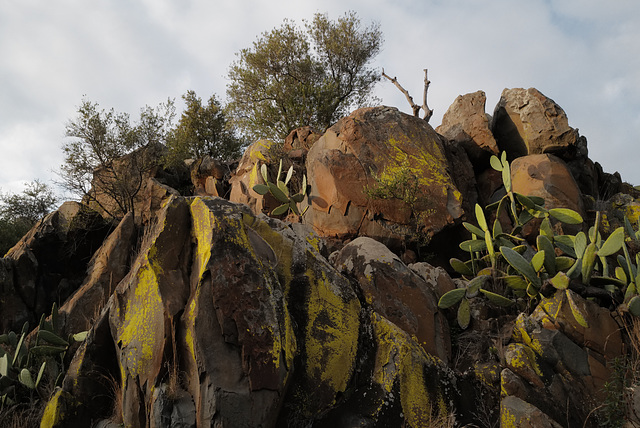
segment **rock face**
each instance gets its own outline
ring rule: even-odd
[[[530,317],[521,313],[516,322],[512,341],[505,353],[507,367],[501,373],[501,385],[503,397],[501,407],[502,426],[563,426],[564,422],[571,426],[598,426],[597,418],[590,418],[590,412],[604,400],[604,384],[612,375],[607,365],[622,354],[622,337],[619,327],[608,310],[572,294],[578,308],[586,317],[589,328],[582,327],[575,319],[564,293],[556,293],[553,297],[542,300]]]
[[[569,208],[584,216],[585,214],[582,203],[581,192],[566,164],[558,157],[548,154],[539,154],[520,157],[511,163],[511,175],[513,190],[521,194],[541,197],[545,200],[545,208]]]
[[[463,215],[461,194],[456,187],[449,170],[444,147],[439,137],[426,122],[388,107],[376,107],[356,111],[333,126],[312,146],[307,159],[307,171],[310,188],[310,207],[304,219],[322,236],[368,236],[387,243],[403,239],[418,232],[427,240]],[[368,197],[365,191],[385,188],[388,197]]]
[[[62,387],[52,398],[45,411],[43,426],[89,426],[92,420],[107,419],[113,402],[121,402],[115,418],[130,427],[165,426],[180,412],[187,413],[179,423],[195,426],[271,427],[291,423],[306,425],[314,421],[343,424],[360,423],[421,426],[460,401],[453,374],[439,359],[426,353],[424,348],[449,356],[442,332],[434,297],[427,284],[395,258],[394,264],[416,283],[402,285],[407,291],[404,304],[416,311],[402,324],[409,332],[389,320],[397,318],[401,297],[395,310],[359,300],[358,295],[372,294],[349,279],[361,274],[347,270],[344,276],[319,254],[318,237],[300,224],[294,228],[274,219],[253,215],[246,206],[233,204],[220,198],[192,198],[170,197],[145,235],[140,253],[105,305],[85,342],[75,355]],[[390,273],[371,260],[373,271],[366,271],[372,285],[387,283]],[[111,393],[102,379],[111,378],[119,387]],[[389,294],[402,284],[389,283],[384,289]],[[429,316],[416,309],[423,303],[432,311]],[[66,311],[79,300],[73,299],[60,310]],[[354,258],[364,251],[354,243]],[[393,256],[382,247],[377,249],[388,258]],[[348,256],[346,249],[341,257],[348,266]],[[104,252],[114,247],[106,242]],[[416,334],[421,344],[411,337]]]
[[[347,275],[357,279],[364,298],[372,308],[406,332],[415,337],[427,353],[435,356],[448,363],[450,357],[450,347],[447,321],[437,308],[437,297],[433,289],[384,245],[370,238],[360,237],[345,246],[333,259],[334,264]]]
[[[477,92],[459,96],[455,100],[444,115],[440,126],[436,128],[437,132],[453,142],[463,147],[473,165],[479,168],[483,165],[487,165],[491,155],[499,155],[498,145],[490,129],[490,117],[485,113],[486,95],[482,90]]]
[[[98,213],[75,202],[65,202],[58,210],[45,217],[7,253],[0,268],[3,272],[3,280],[1,284],[0,312],[2,316],[0,322],[3,331],[11,330],[20,331],[24,322],[28,322],[32,326],[36,326],[41,314],[50,312],[53,303],[66,300],[80,285],[84,278],[87,265],[93,254],[108,233],[110,226]]]
[[[504,90],[493,114],[492,130],[501,151],[507,151],[510,160],[530,154],[555,153],[565,151],[578,143],[579,137],[577,131],[569,126],[567,117],[563,109],[552,100],[533,88],[525,89],[518,88]]]

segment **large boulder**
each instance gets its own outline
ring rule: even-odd
[[[367,235],[391,245],[418,235],[427,243],[435,234],[462,218],[462,196],[455,184],[447,160],[445,149],[440,137],[424,120],[404,114],[391,107],[376,107],[357,110],[334,125],[311,147],[307,159],[307,171],[310,188],[310,206],[304,218],[321,236],[353,237]]]
[[[41,220],[8,252],[3,260],[0,277],[0,311],[2,315],[0,326],[4,331],[9,330],[19,331],[27,320],[32,327],[38,322],[42,314],[48,314],[54,302],[59,303],[65,301],[81,284],[85,276],[87,265],[94,253],[100,246],[111,228],[111,223],[105,220],[96,212],[76,202],[65,202],[56,210]]]
[[[566,114],[560,106],[534,88],[524,89],[518,88],[504,90],[494,111],[491,129],[501,151],[507,151],[510,160],[529,154],[553,153],[558,154],[569,151],[579,143],[579,136],[577,131],[569,126]]]
[[[383,244],[368,237],[359,237],[348,244],[335,255],[332,261],[337,268],[347,275],[357,280],[364,298],[373,309],[410,335],[415,337],[426,352],[446,362],[450,359],[450,341],[447,320],[437,307],[438,297],[435,292],[437,281],[428,284],[424,279],[407,266]]]
[[[437,132],[456,144],[460,145],[464,148],[476,171],[481,171],[488,168],[490,155],[499,155],[498,145],[490,129],[490,116],[485,112],[486,98],[484,91],[476,92],[458,96],[444,115],[440,126],[436,128]]]
[[[552,154],[537,154],[516,158],[511,165],[511,178],[513,191],[525,195],[542,197],[545,201],[545,208],[569,208],[584,216],[585,214],[580,190],[565,162]]]

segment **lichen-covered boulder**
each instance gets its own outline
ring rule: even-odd
[[[374,310],[410,335],[415,337],[426,352],[446,362],[450,359],[450,341],[447,320],[437,307],[438,298],[434,291],[436,284],[428,285],[425,280],[408,267],[383,244],[368,237],[360,237],[347,244],[333,259],[334,265],[345,274],[355,279],[358,283],[365,300]]]
[[[490,155],[499,155],[498,145],[490,129],[490,116],[485,112],[486,98],[484,91],[476,92],[458,96],[454,102],[443,116],[442,124],[436,128],[436,131],[454,143],[463,147],[472,163],[475,170],[479,172],[488,168]]]
[[[622,355],[623,349],[620,329],[608,310],[571,292],[571,304],[564,292],[556,292],[551,298],[543,298],[531,315],[519,314],[513,329],[513,340],[505,350],[505,362],[507,366],[501,373],[502,406],[501,413],[502,426],[530,426],[539,426],[532,423],[534,417],[561,425],[594,427],[598,426],[597,418],[593,417],[592,410],[606,398],[604,385],[611,377],[610,363]],[[589,327],[585,327],[577,322],[572,307],[583,315]],[[572,409],[568,414],[566,408]]]
[[[403,329],[397,311],[375,306],[361,299],[366,287],[339,272],[322,254],[325,250],[319,237],[307,225],[292,225],[263,215],[255,216],[248,207],[218,198],[185,198],[171,196],[166,202],[145,234],[137,256],[93,324],[86,339],[74,355],[60,390],[49,400],[42,422],[43,427],[88,426],[97,421],[135,427],[159,427],[179,423],[186,426],[273,427],[292,423],[300,425],[363,422],[387,426],[422,426],[455,410],[461,401],[455,375],[440,358],[424,351],[432,348],[440,354],[447,344],[434,346],[441,338],[431,339],[416,305],[434,306],[432,292],[419,276],[405,266],[403,278],[415,281],[404,285],[408,308],[414,309]],[[107,271],[119,272],[120,263],[95,270],[104,279]],[[83,289],[67,308],[76,308],[89,293]],[[114,247],[115,235],[104,246],[105,255]],[[101,290],[108,289],[102,281],[86,281]],[[370,268],[382,268],[371,261]]]
[[[178,400],[182,409],[190,409],[189,400],[193,403],[193,418],[198,426],[276,426],[286,396],[297,405],[305,418],[312,419],[334,406],[347,388],[356,368],[360,330],[361,307],[350,282],[336,271],[319,253],[318,237],[298,225],[300,236],[279,220],[254,217],[246,206],[233,204],[220,198],[172,198],[165,202],[154,226],[147,231],[139,255],[99,316],[85,343],[75,355],[61,391],[48,405],[45,419],[53,426],[84,426],[97,418],[109,418],[109,404],[95,402],[94,396],[122,402],[118,417],[127,426],[164,426]],[[114,393],[103,379],[112,379],[118,386]],[[310,400],[296,401],[302,394]]]
[[[304,218],[321,236],[351,237],[358,236],[371,236],[390,245],[417,235],[427,242],[437,233],[463,216],[461,193],[456,187],[449,168],[444,147],[440,137],[424,120],[404,114],[391,107],[376,107],[357,110],[334,125],[311,147],[307,159],[307,171],[310,188],[310,206]]]
[[[514,396],[503,397],[500,408],[501,416],[500,426],[503,428],[561,428],[562,426],[549,417],[537,407],[525,401]]]
[[[569,151],[579,143],[579,136],[577,131],[569,126],[566,114],[560,106],[534,88],[524,89],[518,88],[504,90],[498,103],[495,107],[491,129],[501,151],[507,151],[510,160],[530,154],[555,153],[562,157],[562,153]]]

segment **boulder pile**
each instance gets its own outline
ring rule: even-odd
[[[54,303],[60,304],[54,315],[62,337],[87,330],[86,339],[63,355],[66,371],[48,399],[41,416],[43,427],[209,427],[352,426],[373,427],[488,426],[519,427],[597,427],[603,420],[596,409],[608,399],[606,387],[616,375],[614,363],[627,354],[630,339],[622,327],[621,314],[571,291],[554,293],[547,284],[530,307],[504,309],[486,299],[471,303],[469,328],[460,330],[456,309],[439,307],[439,299],[448,292],[470,286],[447,262],[462,252],[458,244],[470,238],[463,222],[476,223],[475,206],[498,202],[507,191],[501,173],[491,168],[490,157],[506,151],[511,167],[510,181],[514,192],[545,199],[545,209],[570,208],[584,217],[587,231],[596,205],[607,207],[608,231],[639,212],[638,192],[588,158],[586,139],[570,126],[562,108],[535,89],[506,89],[492,115],[485,113],[486,96],[482,91],[458,97],[435,130],[425,121],[386,106],[358,109],[322,133],[306,128],[294,130],[284,142],[256,141],[232,168],[210,156],[190,162],[187,184],[160,168],[148,169],[130,213],[113,216],[108,196],[98,194],[91,205],[68,202],[40,222],[0,262],[0,327],[18,332],[25,322],[42,327]],[[292,168],[285,195],[259,190]],[[303,189],[304,198],[292,201],[300,210],[271,214],[286,198]],[[632,389],[625,419],[633,424],[639,393]],[[536,242],[537,228],[519,231],[530,242]],[[40,336],[36,327],[25,340],[37,346]],[[612,193],[610,201],[600,201],[604,186]],[[127,157],[116,164],[126,177]],[[155,147],[144,153],[145,159],[162,151]],[[576,310],[587,319],[576,319]]]

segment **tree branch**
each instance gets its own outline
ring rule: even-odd
[[[388,79],[404,94],[412,109],[414,117],[419,117],[419,112],[422,107],[417,105],[413,100],[408,91],[403,88],[398,82],[396,77],[391,78],[390,76],[386,75],[383,67],[382,72],[382,76]]]
[[[427,77],[427,69],[424,69],[425,75],[424,81],[423,104],[422,106],[417,105],[407,91],[398,82],[396,77],[391,78],[391,77],[385,74],[384,69],[382,69],[382,76],[388,79],[404,94],[412,109],[414,117],[419,117],[419,112],[422,108],[424,111],[424,115],[423,119],[428,123],[433,114],[433,110],[428,108],[427,101],[427,95],[428,89],[430,82]]]
[[[427,94],[429,86],[431,82],[429,81],[427,76],[428,72],[428,69],[424,69],[425,76],[424,77],[424,86],[423,99],[423,103],[422,107],[424,112],[424,116],[423,119],[428,122],[433,114],[433,110],[428,108],[427,101]]]

